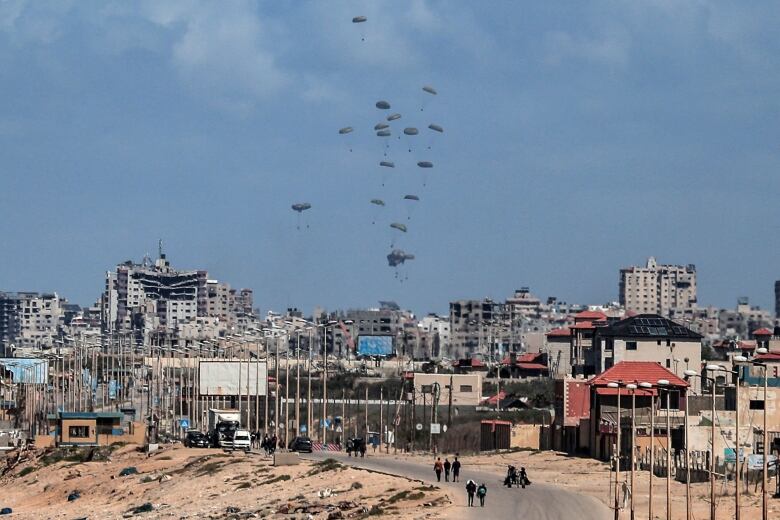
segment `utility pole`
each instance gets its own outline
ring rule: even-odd
[[[296,436],[300,435],[300,331],[297,331],[296,360],[296,399],[295,406],[296,410],[295,415],[295,434]]]
[[[383,441],[384,437],[383,418],[383,386],[380,386],[380,396],[379,405],[380,411],[379,430],[380,450],[381,452],[381,448]]]

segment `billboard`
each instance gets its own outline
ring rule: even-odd
[[[199,365],[199,393],[203,396],[211,395],[217,396],[259,395],[264,396],[267,392],[266,382],[267,374],[267,365],[265,360],[200,360]],[[239,381],[241,386],[239,393]]]
[[[361,356],[388,356],[394,354],[393,343],[393,336],[359,336],[358,341],[357,354]]]
[[[47,379],[48,369],[48,361],[44,359],[34,358],[0,358],[0,364],[6,371],[10,372],[14,383],[39,384],[45,384]]]

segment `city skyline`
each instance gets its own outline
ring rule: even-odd
[[[777,191],[779,109],[774,95],[778,82],[777,8],[769,3],[750,6],[688,4],[504,6],[485,11],[465,4],[410,3],[407,10],[379,1],[368,8],[365,41],[349,22],[361,4],[341,3],[262,6],[240,2],[216,10],[207,4],[146,3],[95,10],[76,4],[53,7],[11,1],[0,7],[0,42],[5,98],[0,138],[4,151],[4,188],[0,193],[0,286],[5,290],[55,291],[85,306],[99,295],[104,272],[123,259],[138,259],[162,237],[176,265],[203,268],[238,287],[252,287],[263,309],[373,307],[378,300],[393,300],[420,313],[445,311],[448,300],[506,296],[521,285],[571,302],[596,303],[618,300],[618,269],[654,256],[664,263],[697,265],[700,303],[732,308],[740,296],[750,296],[751,303],[771,310],[778,249],[773,239],[780,214],[771,194]],[[414,105],[422,85],[430,83],[440,92],[426,112],[446,129],[428,187],[418,187],[421,202],[405,238],[416,257],[406,268],[409,282],[399,283],[385,263],[390,237],[372,223],[369,199],[382,195],[374,158],[362,145],[350,154],[336,131],[349,124],[360,130],[376,121],[374,103],[381,98],[405,109]],[[290,203],[310,201],[308,229],[297,230]],[[389,187],[388,202],[404,192],[399,184]]]

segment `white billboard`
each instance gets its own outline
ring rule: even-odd
[[[267,392],[267,365],[265,360],[201,360],[199,364],[199,393],[203,396],[221,396],[256,395],[265,396]]]

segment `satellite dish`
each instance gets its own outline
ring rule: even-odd
[[[417,431],[421,431],[423,429],[423,425],[421,423],[417,423],[415,427]]]

